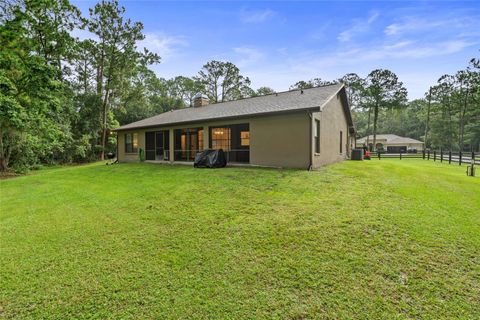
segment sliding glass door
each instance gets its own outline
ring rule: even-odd
[[[174,132],[174,145],[175,149],[174,158],[175,161],[193,161],[197,152],[204,150],[203,139],[203,128],[186,128],[184,129],[176,129]]]
[[[169,130],[161,130],[163,131],[149,132],[145,132],[145,141],[146,151],[145,149],[146,156],[146,160],[167,161],[169,160]]]

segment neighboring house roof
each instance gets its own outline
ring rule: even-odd
[[[354,131],[353,122],[345,90],[343,84],[331,85],[300,90],[295,90],[271,94],[262,96],[243,99],[212,104],[196,108],[192,107],[168,111],[155,116],[122,126],[116,129],[117,131],[138,128],[187,123],[212,120],[262,115],[276,113],[297,111],[322,108],[325,104],[338,94],[341,94],[343,108],[351,131]]]
[[[377,141],[381,140],[385,140],[387,144],[410,144],[414,143],[418,144],[422,144],[423,142],[418,140],[406,137],[402,137],[397,135],[391,134],[378,134],[377,133],[376,138]],[[364,137],[357,140],[357,143],[366,143],[367,137]],[[369,141],[373,142],[373,135],[369,135]]]

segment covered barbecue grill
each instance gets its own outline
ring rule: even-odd
[[[205,150],[196,154],[194,162],[194,168],[220,168],[225,167],[227,163],[224,151],[221,149],[216,150],[208,149],[210,150]]]

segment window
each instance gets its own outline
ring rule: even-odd
[[[315,146],[315,153],[320,153],[320,120],[315,120],[315,130],[314,134]]]
[[[249,146],[250,144],[249,131],[241,131],[240,134],[240,141],[241,146]]]
[[[138,134],[136,133],[127,133],[129,134],[125,134],[125,152],[128,153],[137,153],[138,151]]]
[[[340,131],[340,153],[343,153],[343,133],[344,132]]]
[[[228,127],[219,127],[217,128],[212,128],[211,131],[211,143],[212,149],[223,149],[223,151],[229,151],[231,148],[231,129]]]

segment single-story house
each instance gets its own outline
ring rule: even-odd
[[[170,111],[145,119],[119,127],[117,131],[117,158],[119,162],[139,161],[139,149],[144,149],[146,161],[176,163],[193,162],[197,152],[206,149],[224,149],[229,164],[235,163],[262,166],[310,169],[346,159],[355,143],[354,127],[345,89],[341,83],[327,86],[294,90],[232,101],[211,104],[205,95],[198,94],[195,98],[192,107]]]
[[[385,151],[389,153],[405,153],[409,151],[423,151],[423,142],[421,141],[406,137],[402,137],[397,135],[391,134],[376,134],[376,145],[375,149],[379,151]],[[357,147],[360,147],[364,145],[367,146],[367,137],[368,139],[369,150],[373,150],[373,135],[372,135],[357,139]]]

